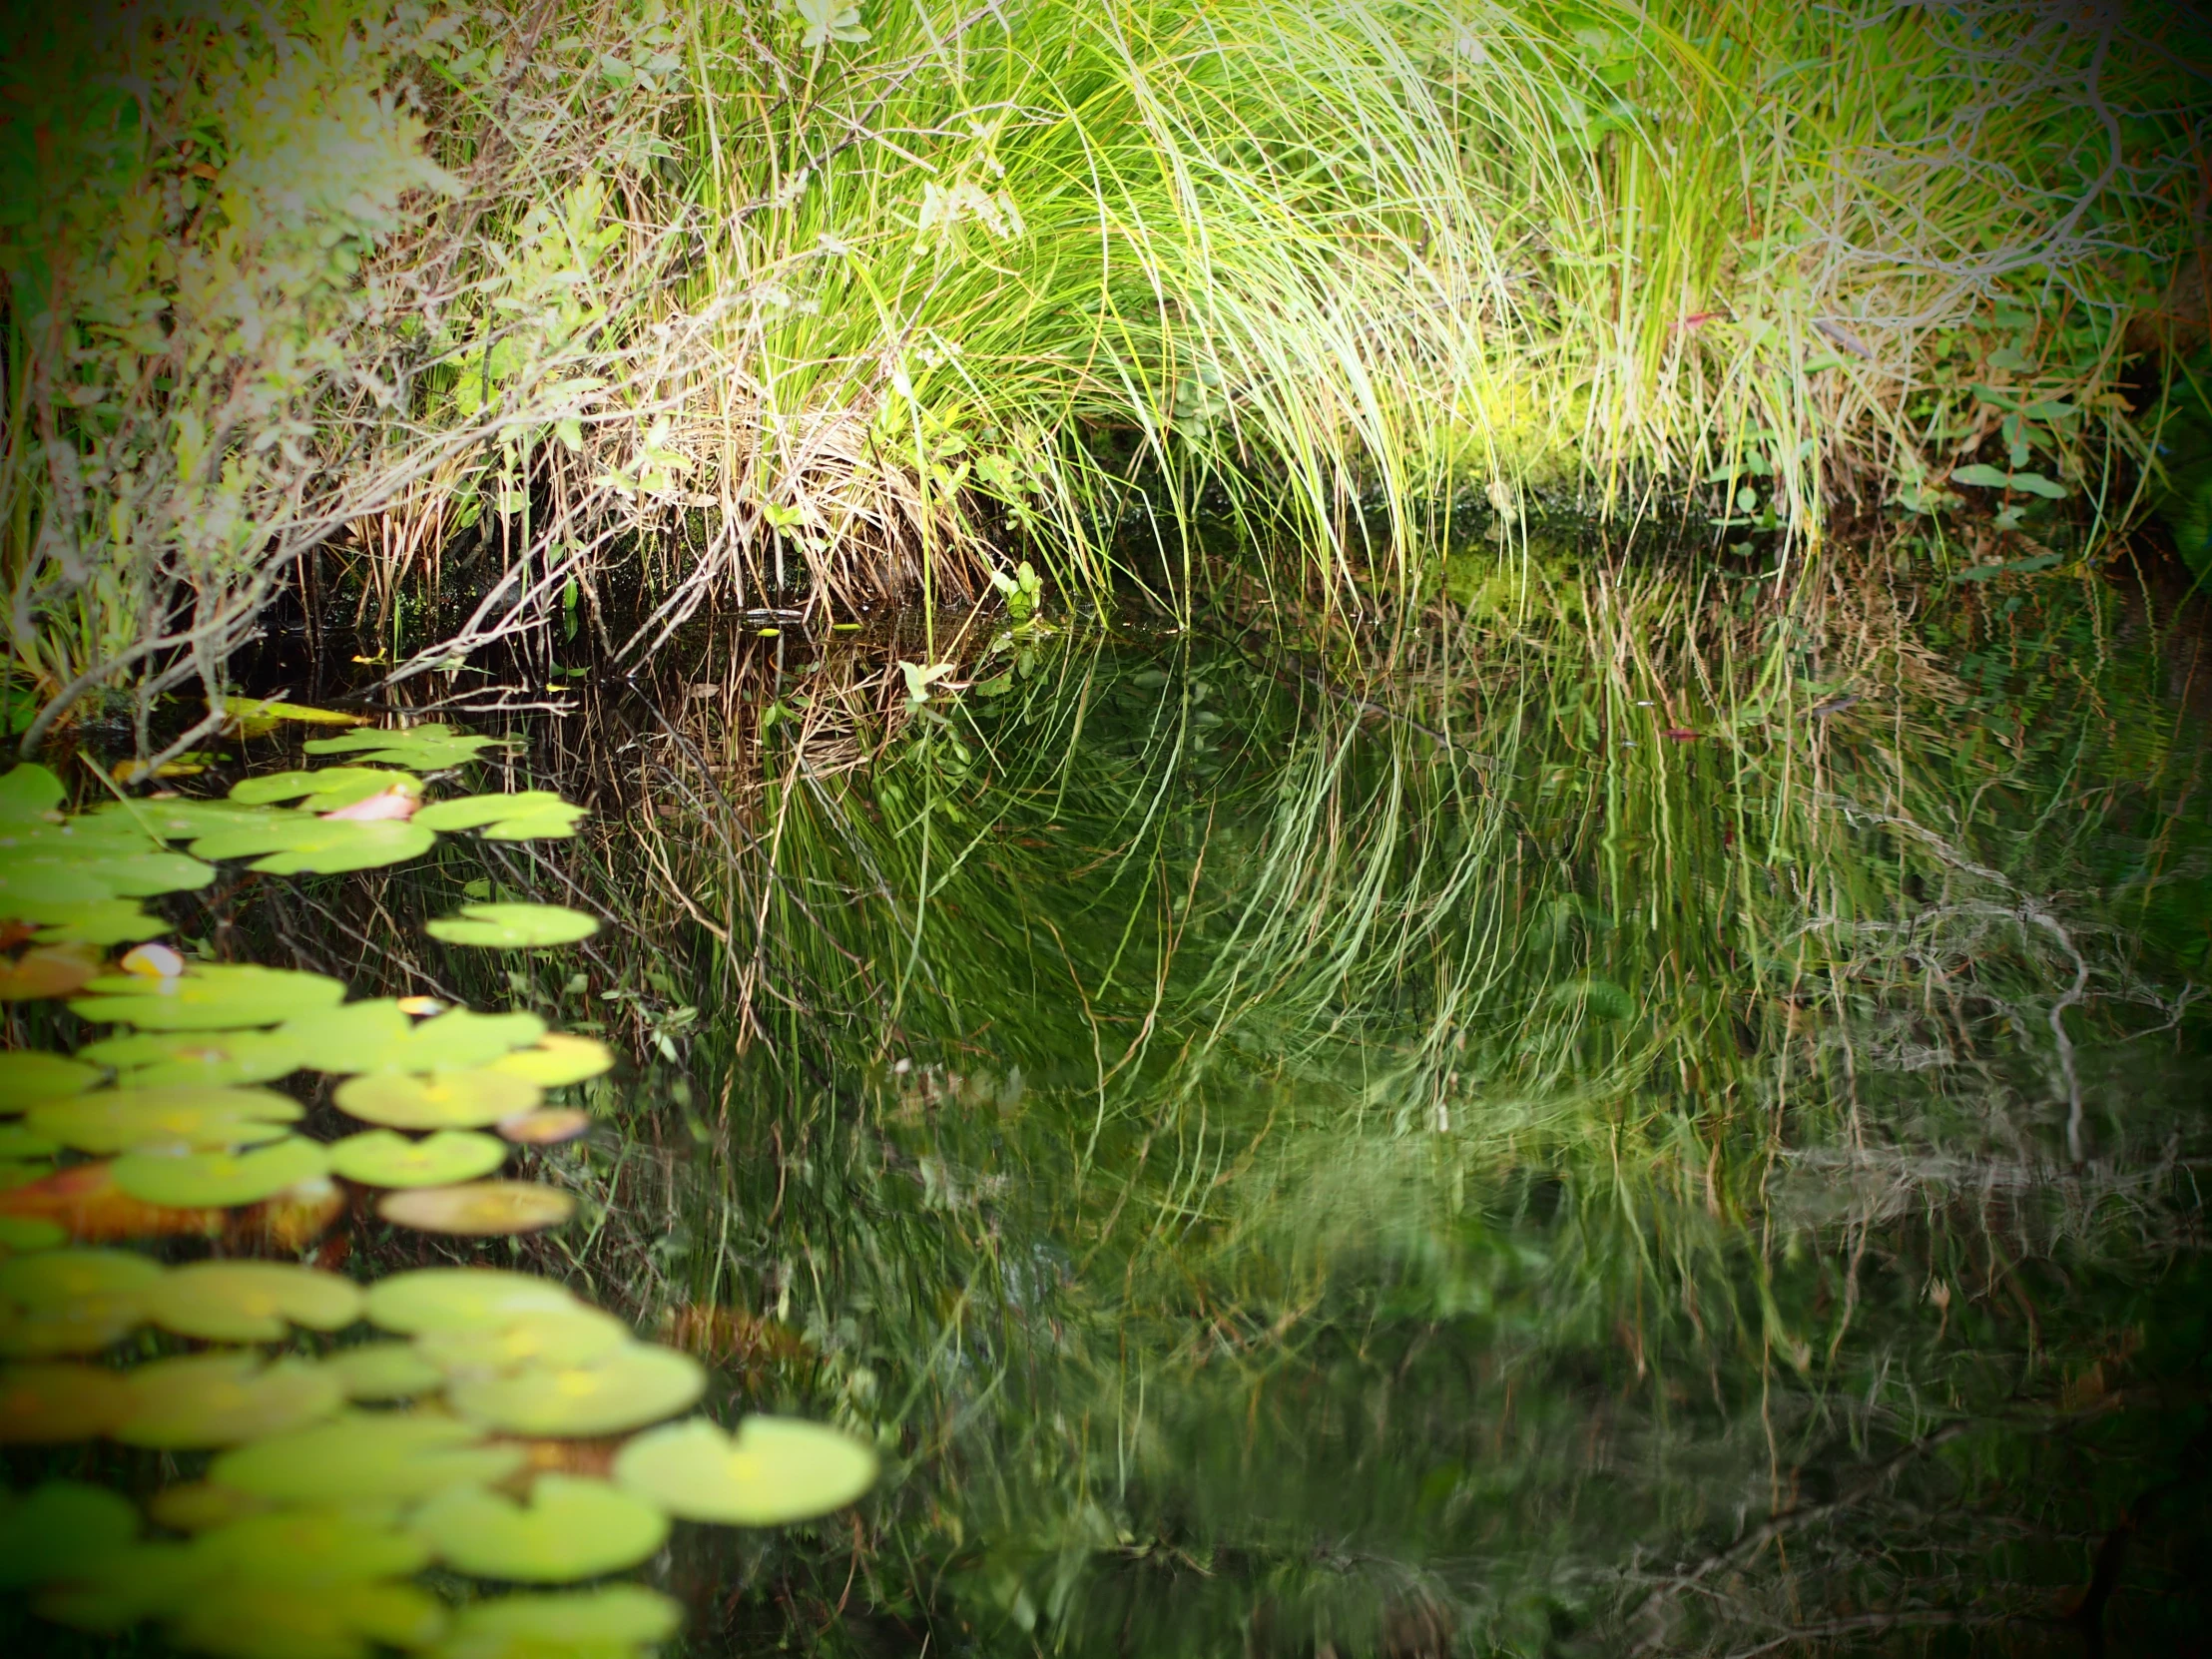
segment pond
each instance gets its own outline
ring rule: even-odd
[[[423,996],[607,1043],[616,1069],[552,1088],[591,1119],[581,1139],[515,1150],[515,1171],[574,1202],[565,1226],[479,1243],[409,1226],[350,1176],[327,1232],[259,1250],[373,1287],[414,1269],[467,1262],[529,1273],[620,1317],[622,1340],[696,1361],[700,1386],[647,1416],[798,1420],[880,1467],[864,1497],[720,1525],[682,1505],[616,1578],[662,1591],[685,1627],[671,1652],[1298,1655],[2173,1652],[2197,1639],[2207,1532],[2202,1199],[2212,828],[2181,643],[2095,591],[2011,606],[1977,592],[1906,620],[1841,581],[1812,614],[1721,574],[1546,556],[1455,555],[1417,622],[1298,615],[1226,593],[1178,626],[1145,612],[954,619],[958,642],[728,618],[686,630],[626,679],[578,637],[526,661],[545,708],[517,715],[419,714],[529,743],[478,754],[468,787],[554,792],[593,811],[573,838],[477,838],[458,813],[411,861],[357,873],[240,876],[165,901],[183,954],[332,974],[357,998]],[[157,1605],[125,1635],[37,1621],[84,1603],[36,1586],[3,1614],[10,1652],[369,1652],[377,1641],[457,1656],[641,1652],[657,1631],[355,1621],[324,1643]],[[156,1502],[154,1539],[199,1530],[152,1494],[201,1476],[204,1451],[114,1444],[11,1446],[12,1484],[66,1476]],[[447,1491],[373,1522],[433,1546],[382,1573],[461,1605],[529,1576],[470,1556]],[[450,1415],[527,1446],[541,1495],[623,1463],[608,1429],[470,1408],[454,1370]],[[553,903],[605,918],[597,934],[524,951],[426,938],[423,924],[471,902]],[[188,799],[318,761],[283,724],[171,787]],[[74,1049],[98,1033],[49,1003],[13,1002],[10,1046]],[[359,1080],[299,1094],[322,1140],[358,1131]],[[187,1352],[176,1321],[95,1353],[104,1368]],[[169,1263],[247,1251],[236,1230],[136,1244]],[[325,1367],[375,1334],[336,1323],[290,1342]]]

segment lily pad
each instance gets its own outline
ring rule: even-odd
[[[148,1032],[113,1036],[80,1048],[79,1057],[118,1068],[120,1085],[128,1087],[223,1086],[266,1081],[285,1076],[307,1063],[303,1044],[280,1029],[275,1032],[248,1029],[232,1031]]]
[[[851,1435],[823,1424],[782,1416],[755,1415],[745,1418],[733,1437],[705,1419],[694,1419],[643,1434],[621,1449],[615,1464],[616,1479],[681,1518],[750,1526],[782,1525],[822,1515],[855,1501],[874,1482],[878,1466],[874,1451]]]
[[[68,1250],[47,1252],[0,1263],[0,1302],[29,1310],[63,1308],[92,1296],[145,1293],[158,1283],[167,1271],[160,1263],[128,1251]]]
[[[389,1277],[368,1287],[364,1312],[372,1325],[403,1335],[466,1329],[499,1322],[536,1310],[566,1310],[580,1306],[564,1287],[542,1277],[489,1268],[422,1269]]]
[[[420,1649],[436,1641],[446,1625],[443,1608],[435,1598],[411,1583],[370,1580],[300,1585],[259,1576],[183,1597],[169,1624],[178,1644],[229,1659],[366,1659],[378,1647]]]
[[[407,819],[351,820],[319,816],[311,811],[276,814],[258,823],[205,835],[191,843],[196,856],[213,859],[254,857],[249,869],[272,874],[334,873],[382,867],[419,856],[436,843],[431,830]]]
[[[431,1550],[420,1538],[391,1524],[389,1509],[331,1506],[289,1508],[249,1515],[202,1534],[195,1545],[205,1563],[226,1579],[277,1578],[292,1584],[323,1584],[403,1576],[427,1566]]]
[[[330,1422],[266,1437],[218,1456],[210,1468],[210,1479],[246,1493],[283,1503],[412,1503],[455,1485],[487,1484],[504,1479],[522,1466],[527,1455],[520,1446],[485,1444],[478,1428],[441,1415],[354,1412]]]
[[[11,826],[40,823],[59,810],[66,797],[66,787],[50,769],[36,763],[20,762],[0,777],[0,825]]]
[[[69,1166],[22,1186],[0,1192],[0,1227],[29,1226],[35,1241],[41,1228],[58,1228],[68,1238],[87,1243],[111,1240],[187,1236],[209,1237],[223,1231],[228,1211],[174,1210],[147,1204],[122,1192],[113,1181],[113,1163],[99,1162]],[[27,1241],[23,1248],[45,1248]]]
[[[0,1052],[0,1116],[17,1114],[36,1104],[84,1092],[100,1080],[101,1068],[60,1054],[34,1050],[11,1050]]]
[[[283,1341],[292,1324],[323,1331],[339,1329],[359,1318],[363,1295],[351,1281],[329,1273],[298,1265],[257,1261],[199,1262],[174,1269],[146,1293],[146,1304],[152,1323],[177,1334],[209,1341],[248,1343]]]
[[[533,1047],[521,1048],[491,1063],[496,1069],[511,1072],[549,1089],[584,1081],[612,1069],[614,1057],[607,1045],[595,1039],[567,1033],[547,1033]]]
[[[583,1592],[507,1596],[474,1603],[457,1610],[440,1658],[524,1659],[527,1655],[549,1659],[573,1649],[585,1654],[665,1642],[681,1629],[684,1616],[681,1603],[639,1584],[621,1583]]]
[[[600,920],[584,912],[558,905],[523,903],[479,903],[466,905],[457,916],[430,920],[425,929],[431,936],[451,944],[510,949],[571,943],[597,932]]]
[[[453,1488],[429,1500],[411,1522],[454,1570],[480,1577],[535,1583],[569,1582],[635,1566],[660,1548],[668,1533],[667,1517],[638,1498],[604,1481],[548,1474],[535,1481],[528,1504],[521,1504],[479,1488]]]
[[[76,994],[97,976],[99,965],[81,947],[71,946],[34,947],[13,958],[0,956],[0,1003],[55,999]]]
[[[224,711],[247,735],[260,735],[284,722],[350,726],[365,724],[367,717],[270,699],[260,700],[239,696],[225,698]]]
[[[112,1370],[77,1364],[34,1364],[0,1368],[0,1443],[51,1443],[86,1439],[105,1433],[119,1421],[127,1403],[122,1378]]]
[[[285,1126],[303,1115],[298,1102],[268,1090],[230,1087],[171,1086],[104,1090],[32,1107],[23,1120],[33,1132],[80,1151],[104,1154],[154,1147],[218,1150],[267,1142],[286,1134]]]
[[[358,731],[339,738],[307,741],[301,748],[311,755],[354,754],[365,760],[426,772],[446,770],[474,760],[487,747],[514,747],[516,740],[453,732],[443,723],[428,723],[403,730]]]
[[[22,1124],[0,1123],[0,1160],[41,1160],[50,1159],[61,1150],[59,1144],[49,1138],[38,1135]]]
[[[408,772],[362,767],[339,767],[293,771],[245,779],[231,789],[228,799],[246,806],[261,806],[297,801],[304,811],[321,814],[360,802],[392,789],[420,789],[420,780]]]
[[[180,1153],[154,1150],[129,1153],[115,1161],[114,1181],[123,1192],[146,1203],[171,1208],[229,1207],[256,1203],[325,1173],[328,1156],[319,1142],[292,1137],[249,1151]]]
[[[117,1635],[142,1620],[174,1613],[200,1590],[203,1575],[190,1545],[162,1541],[142,1541],[91,1552],[71,1562],[66,1571],[34,1592],[30,1605],[40,1618],[107,1635]]]
[[[316,1068],[332,1073],[423,1072],[474,1069],[545,1037],[545,1022],[530,1012],[483,1014],[456,1008],[416,1023],[396,999],[376,999],[352,1003],[285,1026],[283,1033],[311,1046]]]
[[[346,987],[334,978],[294,970],[273,969],[250,964],[195,964],[175,978],[154,979],[134,974],[94,978],[87,988],[95,994],[73,1001],[70,1009],[88,1021],[130,1024],[143,1030],[196,1031],[274,1025],[339,1004]]]
[[[416,1398],[438,1392],[445,1384],[445,1373],[421,1355],[413,1344],[401,1342],[379,1342],[346,1349],[327,1357],[321,1364],[338,1379],[349,1400],[357,1402],[380,1402]]]
[[[469,796],[434,803],[417,813],[413,822],[442,832],[477,829],[490,839],[563,838],[574,834],[576,823],[587,815],[587,809],[564,802],[558,795],[541,791],[528,791],[510,794]]]
[[[598,1309],[571,1302],[567,1307],[535,1309],[509,1315],[500,1320],[426,1333],[415,1340],[422,1358],[449,1373],[495,1373],[527,1368],[583,1366],[593,1364],[625,1348],[635,1340],[627,1324]]]
[[[133,1504],[115,1492],[75,1481],[52,1479],[21,1496],[0,1497],[0,1588],[17,1589],[67,1576],[83,1562],[128,1546],[137,1538],[141,1523]]]
[[[158,1525],[176,1531],[191,1533],[208,1531],[272,1508],[271,1501],[210,1480],[197,1480],[165,1487],[147,1501],[148,1516]]]
[[[573,1108],[542,1108],[499,1120],[495,1127],[500,1137],[518,1144],[542,1146],[560,1144],[577,1138],[588,1132],[592,1121],[586,1112]]]
[[[0,1251],[41,1251],[54,1248],[66,1242],[69,1237],[68,1232],[57,1224],[44,1220],[0,1214]]]
[[[125,1443],[171,1449],[223,1446],[284,1432],[335,1412],[343,1402],[338,1381],[313,1364],[298,1360],[280,1360],[266,1366],[252,1353],[215,1353],[156,1361],[128,1376],[126,1410],[113,1436]]]
[[[562,1225],[572,1218],[576,1205],[571,1195],[553,1188],[524,1182],[498,1181],[388,1192],[377,1206],[379,1216],[390,1224],[457,1236],[495,1236],[537,1232]]]
[[[518,1434],[539,1437],[578,1437],[614,1434],[664,1419],[693,1405],[705,1390],[705,1370],[688,1356],[663,1348],[632,1344],[590,1365],[565,1367],[535,1366],[513,1373],[455,1380],[447,1397],[458,1414]]]
[[[69,903],[26,904],[19,898],[10,905],[19,919],[40,924],[32,937],[42,943],[74,942],[103,945],[152,939],[172,931],[172,923],[129,898],[110,898]]]
[[[330,1170],[339,1176],[364,1185],[397,1188],[432,1186],[473,1180],[494,1171],[506,1161],[508,1148],[495,1138],[467,1131],[441,1130],[417,1142],[385,1129],[348,1136],[329,1147]]]
[[[482,1068],[441,1072],[423,1075],[372,1073],[350,1077],[333,1094],[337,1106],[358,1119],[389,1128],[417,1130],[481,1127],[538,1106],[542,1094],[536,1085],[505,1072]]]

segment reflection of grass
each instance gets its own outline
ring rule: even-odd
[[[1983,1621],[2045,1611],[2178,1435],[2130,1389],[2189,1387],[2188,1285],[2154,1278],[2188,1235],[2189,1075],[2201,1027],[2178,996],[2190,941],[2139,928],[2202,854],[2169,799],[2196,763],[2144,682],[2053,628],[1958,651],[1947,681],[1864,621],[1811,636],[1767,613],[1699,610],[1627,573],[1576,585],[1559,628],[1508,602],[1373,659],[1345,636],[1147,649],[1085,635],[1031,646],[1027,673],[938,719],[900,706],[888,666],[861,658],[777,682],[758,657],[729,696],[635,714],[607,816],[648,827],[606,869],[640,936],[595,947],[633,985],[651,965],[669,989],[607,1006],[691,1051],[690,1078],[638,1094],[599,1263],[740,1359],[746,1393],[896,1424],[913,1465],[861,1538],[777,1548],[760,1571],[823,1624],[853,1576],[842,1632],[1032,1621],[1070,1649],[1443,1651],[1446,1640],[1530,1651],[1578,1630],[1600,1651],[1753,1641],[1842,1607]],[[810,712],[881,686],[867,719],[773,728],[756,755],[722,734],[819,677]],[[2072,982],[2080,951],[2088,996],[2061,1019],[2080,1056],[2087,1163],[2073,1164],[2050,1012]],[[1944,1600],[1944,1583],[2003,1542],[2002,1582],[1978,1603]],[[1727,1557],[1728,1542],[1771,1513],[1789,1548]],[[1712,1552],[1715,1595],[1660,1580]]]

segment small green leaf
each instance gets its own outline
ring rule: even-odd
[[[570,943],[589,936],[600,928],[598,919],[584,912],[557,905],[526,903],[478,903],[465,906],[458,916],[429,920],[425,929],[431,936],[452,944],[510,949]]]

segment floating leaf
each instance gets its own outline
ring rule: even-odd
[[[271,1507],[271,1501],[207,1479],[170,1486],[154,1494],[147,1502],[148,1516],[162,1527],[185,1532],[201,1532],[229,1524],[248,1515],[264,1512]]]
[[[327,1506],[284,1509],[246,1516],[204,1533],[195,1546],[205,1564],[226,1580],[277,1578],[291,1584],[324,1584],[402,1576],[428,1565],[430,1550],[420,1537],[391,1525],[388,1510]]]
[[[315,1067],[333,1073],[422,1072],[473,1069],[542,1039],[546,1025],[537,1015],[522,1011],[488,1015],[457,1008],[415,1024],[397,999],[376,999],[351,1003],[286,1025],[284,1033],[311,1047]]]
[[[233,1207],[255,1203],[325,1173],[328,1157],[322,1144],[295,1136],[253,1150],[237,1152],[179,1152],[151,1150],[128,1153],[116,1161],[113,1172],[116,1185],[127,1194],[150,1204],[171,1208]]]
[[[0,1309],[0,1355],[29,1358],[94,1354],[121,1340],[144,1322],[143,1295],[135,1292],[97,1292],[51,1307]]]
[[[97,960],[76,946],[34,947],[13,958],[0,957],[0,1002],[43,1000],[75,995],[95,978],[100,968]]]
[[[103,1154],[153,1147],[219,1150],[261,1143],[281,1137],[304,1110],[291,1098],[268,1090],[234,1087],[170,1087],[102,1090],[33,1106],[23,1120],[33,1132],[80,1151]]]
[[[19,1113],[36,1104],[84,1092],[100,1080],[101,1070],[79,1059],[36,1050],[11,1050],[0,1052],[0,1116]]]
[[[542,1037],[534,1047],[522,1048],[491,1062],[493,1069],[509,1072],[549,1089],[584,1081],[610,1070],[614,1057],[607,1045],[595,1039],[567,1033],[553,1032]]]
[[[360,767],[340,767],[317,770],[292,771],[243,780],[229,791],[229,799],[244,806],[261,806],[297,801],[306,813],[321,814],[358,803],[396,788],[420,790],[420,780],[409,772]]]
[[[420,1130],[481,1127],[538,1106],[542,1094],[536,1085],[505,1072],[482,1068],[473,1070],[441,1071],[424,1076],[373,1073],[352,1077],[338,1087],[333,1098],[339,1107],[358,1119],[390,1128]]]
[[[854,1501],[872,1484],[878,1467],[874,1451],[853,1436],[826,1425],[782,1416],[751,1415],[732,1437],[704,1418],[653,1430],[631,1441],[616,1457],[616,1479],[681,1518],[750,1526],[781,1525],[822,1515]]]
[[[249,869],[272,874],[337,873],[385,866],[419,856],[435,844],[435,835],[416,822],[402,819],[348,820],[303,813],[275,814],[263,822],[202,836],[191,844],[196,855],[213,859],[256,857]]]
[[[365,760],[426,772],[446,770],[474,760],[486,747],[513,747],[517,740],[453,732],[442,723],[429,723],[403,730],[358,731],[339,738],[307,741],[302,747],[306,753],[315,755],[354,754]]]
[[[535,1309],[508,1315],[499,1320],[425,1333],[415,1340],[421,1357],[449,1373],[493,1373],[532,1367],[557,1367],[589,1365],[617,1352],[633,1341],[633,1334],[623,1322],[598,1309],[571,1302],[567,1307]]]
[[[84,1439],[104,1434],[119,1421],[126,1404],[123,1380],[117,1373],[97,1367],[73,1364],[14,1365],[0,1370],[0,1443],[50,1443]]]
[[[359,1317],[363,1295],[350,1280],[305,1266],[258,1261],[222,1261],[191,1264],[174,1269],[146,1294],[145,1304],[152,1323],[177,1334],[209,1341],[240,1343],[284,1341],[291,1324],[324,1331],[341,1328]]]
[[[60,1150],[59,1144],[46,1137],[39,1136],[21,1124],[0,1124],[0,1160],[36,1160],[49,1159]]]
[[[118,1068],[120,1085],[131,1087],[186,1086],[220,1086],[265,1081],[286,1076],[307,1062],[302,1042],[282,1029],[273,1032],[252,1029],[229,1031],[152,1032],[113,1036],[81,1047],[79,1057]]]
[[[0,1193],[0,1225],[59,1228],[67,1237],[86,1243],[128,1239],[182,1236],[211,1236],[223,1230],[227,1213],[220,1210],[176,1210],[146,1204],[115,1187],[112,1164],[104,1162],[65,1168],[31,1183]]]
[[[59,810],[66,797],[66,788],[51,770],[35,763],[18,763],[0,778],[0,826],[13,826],[38,823]]]
[[[533,1366],[512,1374],[459,1379],[449,1386],[448,1399],[458,1414],[511,1432],[534,1436],[595,1436],[621,1432],[663,1419],[693,1405],[705,1389],[705,1373],[695,1360],[669,1349],[633,1344],[587,1366]]]
[[[439,1659],[557,1659],[572,1653],[579,1659],[607,1659],[627,1648],[660,1643],[675,1635],[684,1623],[681,1603],[641,1585],[622,1583],[588,1591],[557,1594],[513,1595],[473,1603],[457,1610]]]
[[[632,1567],[660,1549],[669,1529],[665,1515],[607,1482],[547,1474],[536,1481],[526,1506],[480,1488],[460,1487],[438,1494],[419,1509],[411,1522],[454,1570],[477,1576],[524,1582],[566,1582]]]
[[[572,1108],[544,1108],[497,1120],[496,1131],[502,1138],[518,1144],[544,1146],[563,1143],[578,1138],[589,1130],[591,1119],[585,1111]]]
[[[420,1141],[411,1141],[386,1129],[351,1136],[332,1144],[329,1150],[331,1172],[360,1184],[393,1188],[430,1186],[474,1180],[499,1168],[506,1160],[507,1148],[495,1138],[467,1131],[441,1130]]]
[[[586,809],[566,803],[558,795],[541,791],[528,791],[511,794],[471,796],[438,802],[421,810],[412,822],[434,830],[447,831],[479,829],[488,839],[562,838],[573,834],[576,823],[588,814]]]
[[[195,964],[175,978],[155,979],[133,974],[95,978],[87,988],[96,994],[72,1002],[71,1010],[88,1021],[130,1024],[144,1030],[207,1031],[279,1024],[339,1004],[346,988],[340,981],[322,975],[247,964]]]
[[[34,1593],[30,1606],[41,1618],[89,1631],[116,1636],[138,1621],[175,1612],[201,1587],[202,1573],[189,1545],[166,1542],[139,1542],[89,1554],[72,1562],[58,1582],[49,1581]]]
[[[42,943],[72,942],[105,945],[150,939],[172,931],[170,922],[145,910],[138,902],[125,898],[108,898],[71,903],[13,904],[22,920],[41,923],[33,938]]]
[[[574,1214],[575,1200],[568,1194],[549,1187],[522,1182],[498,1181],[390,1192],[377,1205],[379,1216],[389,1223],[425,1231],[464,1236],[511,1235],[545,1230],[565,1224]]]
[[[598,931],[599,920],[584,912],[558,905],[527,903],[480,903],[465,905],[459,915],[427,921],[425,930],[433,937],[452,944],[513,949],[575,942]]]
[[[135,826],[94,820],[92,829],[79,830],[76,824],[56,830],[24,832],[0,838],[0,914],[32,922],[68,920],[77,906],[202,888],[214,878],[213,867],[194,858],[154,846]]]
[[[57,1224],[48,1221],[0,1215],[0,1251],[30,1252],[54,1248],[66,1242],[69,1237],[68,1232]]]
[[[167,1270],[149,1258],[125,1251],[70,1250],[49,1252],[0,1263],[0,1302],[31,1310],[61,1308],[93,1296],[144,1292],[162,1280]]]
[[[265,1367],[254,1354],[218,1353],[156,1361],[128,1376],[126,1410],[114,1436],[125,1443],[173,1449],[221,1446],[285,1432],[336,1411],[343,1402],[338,1381],[318,1367],[300,1360],[280,1360]]]
[[[230,1659],[366,1659],[376,1646],[419,1649],[435,1642],[445,1627],[444,1609],[430,1594],[410,1583],[367,1580],[303,1586],[257,1577],[184,1597],[171,1618],[171,1631],[179,1644]]]
[[[21,1497],[0,1498],[0,1588],[18,1589],[71,1575],[82,1563],[130,1545],[138,1536],[141,1521],[132,1503],[115,1492],[75,1481],[51,1479]]]
[[[525,1453],[517,1446],[484,1444],[480,1429],[445,1416],[355,1412],[323,1424],[276,1434],[223,1454],[211,1465],[210,1479],[240,1491],[284,1503],[413,1503],[449,1487],[501,1481],[522,1466]]]
[[[390,1277],[368,1287],[364,1314],[377,1327],[404,1335],[459,1330],[496,1323],[536,1310],[565,1310],[580,1306],[563,1287],[545,1278],[489,1268],[423,1269]]]
[[[337,1377],[349,1400],[357,1402],[380,1402],[414,1398],[437,1392],[444,1386],[445,1373],[420,1354],[412,1343],[380,1342],[343,1350],[323,1360],[323,1367]]]
[[[257,728],[266,732],[281,722],[352,726],[366,724],[366,717],[274,700],[261,700],[235,696],[224,699],[223,712],[253,736]]]

